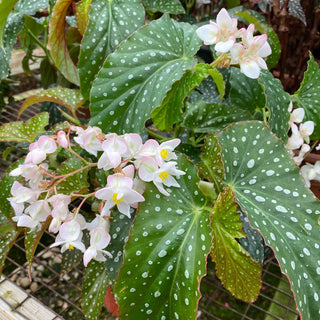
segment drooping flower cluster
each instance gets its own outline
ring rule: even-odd
[[[243,28],[239,30],[237,27],[238,20],[230,17],[226,9],[223,8],[217,15],[216,22],[210,21],[210,24],[198,28],[196,32],[200,39],[202,39],[205,45],[215,45],[215,50],[218,55],[229,52],[231,60],[230,63],[235,65],[240,64],[240,69],[247,77],[255,79],[259,77],[261,68],[268,69],[264,59],[271,54],[271,48],[267,41],[267,36],[266,34],[255,36],[253,35],[255,30],[254,25],[251,23],[247,29]],[[242,38],[240,42],[236,42],[238,38]]]
[[[120,136],[114,133],[104,135],[100,128],[94,127],[83,128],[71,126],[68,132],[60,131],[54,136],[41,136],[38,141],[31,144],[25,162],[10,172],[10,176],[21,176],[25,182],[25,186],[17,180],[13,183],[9,200],[14,210],[15,215],[13,219],[19,227],[27,227],[33,230],[37,228],[46,221],[50,221],[49,231],[57,234],[55,243],[51,246],[61,246],[61,252],[70,249],[76,248],[83,252],[83,259],[85,267],[93,259],[100,261],[105,261],[105,255],[111,256],[109,252],[105,250],[111,239],[109,233],[111,213],[111,209],[116,206],[120,213],[130,217],[130,208],[137,208],[139,202],[144,201],[143,193],[145,188],[143,181],[148,182],[153,181],[155,185],[162,194],[169,195],[165,187],[180,187],[175,178],[185,174],[185,172],[177,169],[176,154],[172,151],[180,142],[179,138],[159,144],[156,140],[149,139],[144,144],[139,134],[127,134]],[[66,178],[66,175],[57,176],[54,172],[49,172],[47,163],[43,163],[48,154],[56,152],[58,148],[65,148],[86,162],[87,166],[67,174],[69,176],[83,170],[94,166],[107,171],[107,182],[106,186],[88,195],[67,194],[57,193],[57,185]],[[89,224],[79,212],[81,205],[91,195],[101,200],[100,213]],[[97,157],[98,161],[94,164],[86,161],[71,148],[70,135],[71,130],[75,133],[74,141],[87,152]],[[75,197],[84,197],[80,206],[74,210],[69,209],[71,202]],[[83,230],[89,231],[90,243],[86,249],[83,239]]]
[[[298,108],[293,110],[292,102],[290,102],[288,110],[290,113],[290,118],[289,122],[291,131],[291,135],[288,140],[287,147],[290,152],[293,156],[293,159],[297,165],[300,165],[303,160],[306,153],[310,151],[310,145],[309,147],[310,140],[309,136],[313,133],[314,127],[314,121],[307,121],[303,123],[302,122],[305,115],[305,112],[303,108]],[[299,150],[299,154],[294,156],[294,150]]]

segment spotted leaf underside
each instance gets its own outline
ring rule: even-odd
[[[85,98],[89,98],[90,91],[92,84],[109,53],[114,51],[121,41],[126,39],[135,31],[144,24],[144,18],[145,14],[144,9],[139,0],[115,0],[111,1],[99,0],[92,0],[89,15],[89,23],[85,32],[81,45],[81,49],[78,67],[79,68],[81,91]]]
[[[310,59],[308,62],[308,70],[304,73],[304,77],[299,89],[293,96],[293,98],[297,103],[299,107],[302,107],[305,111],[305,117],[303,121],[309,120],[314,121],[315,125],[314,131],[310,138],[313,140],[318,140],[320,137],[320,69],[318,64],[310,53]]]
[[[141,203],[131,230],[129,239],[126,245],[124,255],[124,263],[120,271],[116,286],[116,297],[119,305],[120,319],[195,319],[197,315],[197,303],[200,297],[199,282],[206,272],[206,260],[211,244],[211,233],[209,219],[209,213],[203,209],[204,199],[197,186],[198,180],[194,165],[181,155],[178,160],[178,168],[187,173],[178,180],[181,187],[177,188],[172,187],[169,197],[161,195],[154,185],[148,182],[144,196],[146,201]]]
[[[289,94],[285,92],[280,81],[272,76],[270,72],[266,70],[261,70],[259,79],[259,83],[264,87],[266,98],[266,106],[270,112],[270,116],[268,122],[272,131],[281,139],[285,142],[288,140],[289,122],[290,115],[288,111],[288,107],[290,102],[290,98]]]
[[[86,319],[90,320],[94,320],[98,319],[98,315],[100,314],[103,302],[107,289],[108,282],[107,279],[104,262],[99,262],[92,259],[86,268],[82,291],[81,303]]]
[[[0,141],[2,142],[6,141],[25,142],[29,142],[29,143],[33,142],[36,137],[41,133],[45,132],[45,126],[47,126],[49,122],[49,117],[48,113],[44,112],[37,115],[33,117],[24,123],[24,122],[20,121],[12,122],[4,124],[0,127]]]
[[[155,12],[159,11],[165,13],[177,14],[181,14],[185,13],[185,11],[179,0],[142,0],[143,3],[146,9],[147,10],[151,10],[149,11]]]
[[[121,134],[128,132],[139,132],[144,128],[144,123],[150,116],[152,109],[160,105],[167,92],[175,81],[180,79],[187,69],[192,69],[196,62],[194,55],[201,45],[201,41],[196,35],[195,31],[196,27],[185,23],[180,23],[170,19],[169,15],[164,15],[163,17],[138,30],[126,40],[120,44],[116,51],[109,56],[93,84],[91,95],[91,125],[97,125],[105,132],[114,132]]]
[[[261,269],[259,263],[253,260],[247,251],[237,242],[236,238],[241,238],[245,236],[242,230],[242,223],[240,220],[240,215],[237,211],[237,204],[234,200],[234,195],[229,187],[224,193],[220,193],[219,197],[215,204],[211,218],[212,236],[213,239],[211,253],[212,259],[216,264],[217,275],[228,290],[238,298],[250,302],[255,301],[261,289],[261,281],[260,283]]]
[[[271,133],[269,129],[261,122],[253,121],[238,123],[230,126],[221,132],[218,137],[222,150],[222,157],[225,168],[225,182],[231,187],[242,210],[247,213],[251,225],[261,232],[266,242],[274,251],[283,272],[289,277],[299,311],[304,319],[315,319],[320,313],[319,304],[320,280],[320,262],[319,258],[320,236],[318,221],[320,210],[320,203],[313,195],[305,185],[298,168],[292,160],[283,143]]]
[[[182,114],[183,104],[186,97],[190,95],[190,92],[200,84],[208,75],[209,70],[210,66],[207,64],[198,64],[191,70],[187,70],[180,80],[175,82],[170,90],[167,95],[162,102],[161,106],[154,109],[151,115],[153,122],[159,130],[170,131],[174,123],[182,120]]]

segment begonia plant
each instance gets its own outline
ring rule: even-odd
[[[19,234],[24,233],[29,268],[40,239],[46,229],[57,236],[51,247],[59,247],[63,256],[62,271],[68,272],[72,266],[81,263],[85,266],[82,300],[82,306],[87,319],[97,319],[108,288],[117,301],[119,319],[196,319],[198,312],[201,279],[206,275],[208,257],[215,263],[216,274],[226,288],[237,298],[250,302],[257,300],[262,283],[260,278],[266,245],[272,249],[283,273],[288,277],[301,319],[315,319],[319,316],[320,238],[319,225],[320,203],[309,189],[310,180],[320,179],[319,163],[299,167],[320,137],[320,70],[312,55],[299,90],[290,96],[268,69],[276,64],[280,54],[279,40],[262,15],[239,6],[231,10],[221,9],[216,17],[194,24],[181,21],[185,10],[179,0],[85,0],[75,3],[71,0],[9,0],[0,2],[0,21],[0,73],[2,78],[8,76],[11,52],[18,34],[25,34],[44,50],[43,59],[58,76],[58,83],[25,100],[19,111],[19,115],[32,104],[47,101],[58,103],[66,121],[49,126],[49,112],[41,112],[26,122],[17,121],[0,126],[0,141],[23,143],[27,154],[10,167],[0,183],[1,208],[0,265],[4,265],[6,257]],[[201,48],[210,52],[212,60],[206,63],[198,52]],[[83,118],[79,110],[88,108],[90,114],[89,119]],[[42,18],[34,16],[40,10],[45,12]]]

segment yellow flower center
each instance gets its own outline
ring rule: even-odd
[[[68,249],[74,250],[73,249],[75,248],[70,244],[69,243]]]
[[[160,154],[163,160],[164,159],[168,159],[168,150],[166,149],[162,149],[160,152]]]
[[[118,193],[114,193],[112,197],[112,199],[117,206],[119,203],[120,202],[124,199],[123,198],[122,196],[120,199],[117,199],[118,195]]]
[[[160,179],[164,182],[166,178],[170,177],[169,176],[169,173],[166,171],[164,171],[159,174]]]

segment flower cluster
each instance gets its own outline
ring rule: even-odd
[[[70,249],[76,248],[83,252],[83,261],[85,266],[93,259],[100,261],[106,260],[105,255],[112,256],[105,250],[111,239],[109,232],[110,225],[111,209],[116,206],[118,210],[130,218],[130,208],[137,208],[139,202],[144,201],[143,193],[145,188],[143,181],[148,182],[152,181],[162,194],[169,195],[165,187],[180,187],[175,178],[185,174],[185,172],[178,169],[174,149],[180,142],[178,138],[160,144],[155,140],[149,139],[144,144],[139,134],[125,134],[121,136],[114,133],[104,135],[98,127],[89,127],[85,129],[79,127],[71,126],[67,132],[60,131],[54,136],[41,136],[38,141],[30,144],[28,153],[23,164],[10,172],[10,176],[21,176],[25,182],[25,186],[17,180],[13,183],[9,200],[15,214],[13,218],[19,227],[27,227],[34,230],[45,222],[50,222],[49,231],[57,234],[55,242],[52,246],[61,246],[61,252]],[[107,182],[106,186],[92,193],[85,195],[57,193],[57,185],[66,178],[66,177],[92,167],[107,171]],[[86,166],[65,175],[58,176],[53,172],[49,172],[47,163],[43,163],[49,153],[59,152],[59,148],[64,148],[85,162]],[[89,224],[79,212],[79,210],[85,200],[91,196],[101,200],[100,213]],[[97,158],[97,163],[89,163],[71,148],[70,137],[71,132],[75,133],[74,141],[82,148]],[[78,208],[71,211],[69,208],[72,200],[77,197],[84,197]],[[83,230],[89,231],[90,243],[87,249],[83,241]]]
[[[267,41],[267,36],[266,34],[254,36],[254,25],[251,23],[247,29],[243,28],[239,30],[237,27],[238,22],[236,18],[231,18],[224,7],[217,15],[216,22],[210,21],[210,24],[199,27],[196,31],[199,38],[203,40],[205,45],[214,45],[218,55],[229,52],[231,59],[230,64],[240,64],[240,69],[247,77],[255,79],[259,77],[261,68],[268,69],[264,59],[271,54],[271,48]],[[241,42],[236,42],[237,38],[241,38]]]
[[[289,122],[291,131],[291,135],[288,140],[287,147],[290,152],[293,156],[293,159],[297,165],[300,165],[304,158],[305,154],[311,150],[309,145],[310,141],[310,136],[313,132],[314,128],[314,121],[307,121],[303,123],[302,122],[305,115],[305,112],[303,108],[298,108],[293,110],[292,102],[290,102],[288,110],[290,113],[290,118]],[[298,156],[294,154],[293,150],[299,150]]]

